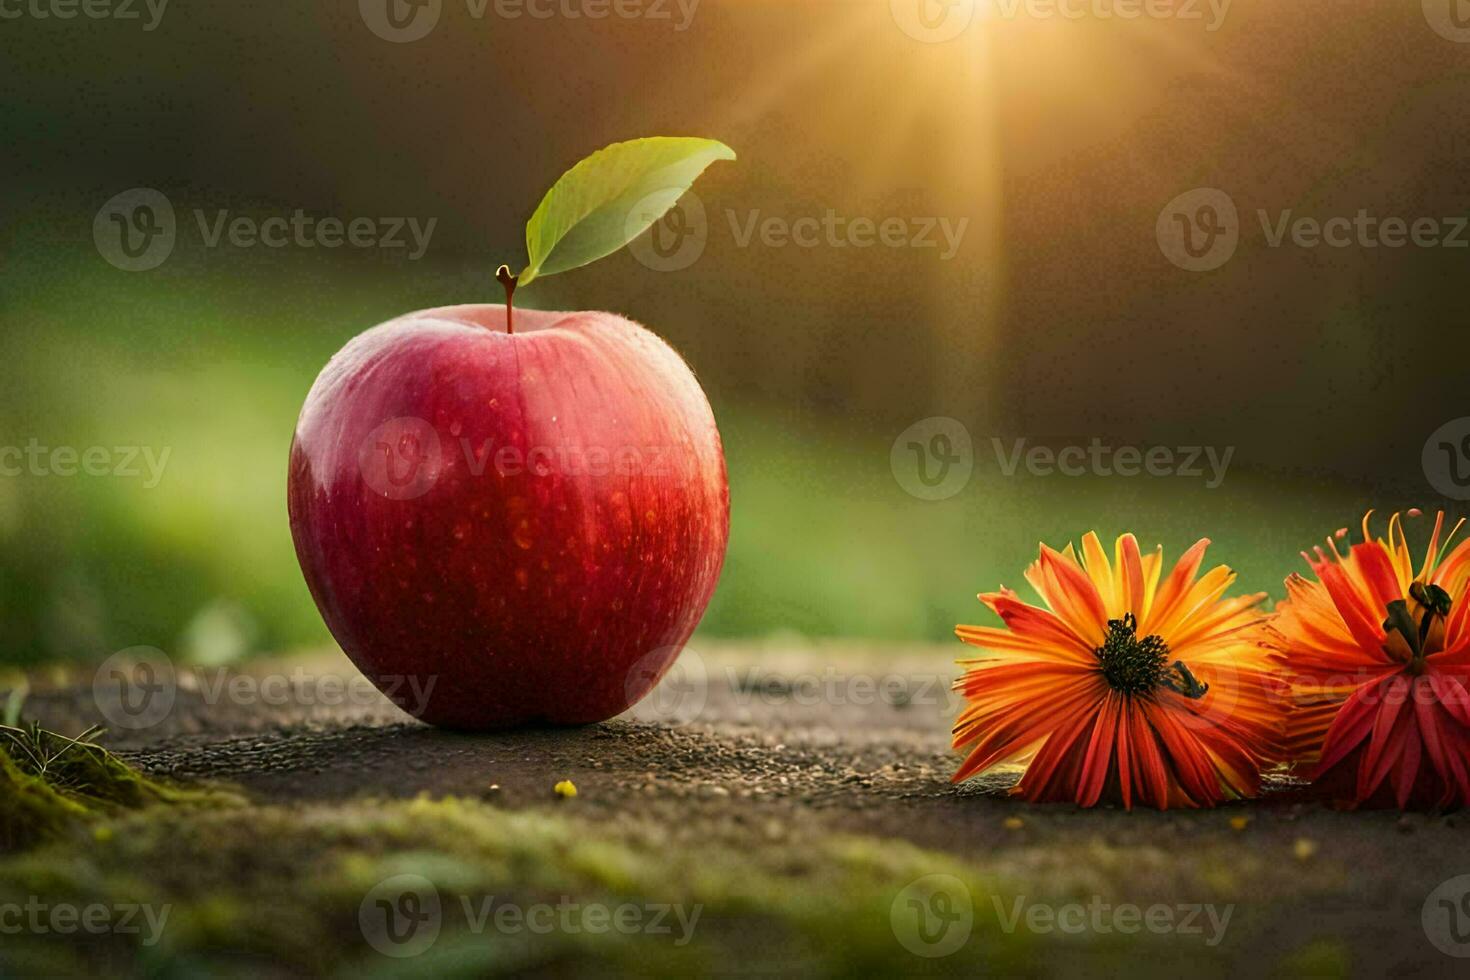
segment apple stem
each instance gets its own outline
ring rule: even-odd
[[[513,334],[513,314],[512,297],[517,284],[517,277],[512,275],[508,266],[503,264],[498,269],[496,275],[497,280],[503,285],[505,291],[507,315],[507,334]]]

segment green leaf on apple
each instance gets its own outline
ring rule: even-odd
[[[735,152],[717,140],[689,137],[650,137],[615,143],[595,152],[566,172],[545,195],[527,225],[526,238],[529,263],[515,281],[522,286],[539,277],[577,268],[617,251],[663,217],[711,162],[736,159]]]

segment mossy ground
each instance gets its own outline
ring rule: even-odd
[[[146,904],[170,910],[159,942],[145,946],[146,935],[105,935],[78,944],[53,935],[16,936],[1,953],[11,969],[87,973],[99,971],[173,975],[197,972],[473,976],[557,970],[586,975],[614,971],[682,977],[726,971],[836,975],[923,971],[928,964],[896,943],[889,921],[894,895],[908,883],[944,866],[978,896],[996,885],[978,870],[904,844],[841,835],[752,850],[730,841],[688,839],[652,822],[619,821],[612,827],[550,810],[508,812],[484,801],[425,797],[407,801],[361,801],[338,805],[265,806],[204,811],[155,810],[98,823],[89,842],[48,845],[0,862],[0,905],[38,896],[47,904]],[[381,881],[412,874],[430,882],[442,907],[442,932],[429,948],[405,960],[379,954],[366,941],[358,914]],[[650,926],[657,907],[677,906],[652,933],[506,927],[476,919],[487,901],[520,909],[633,905]],[[942,962],[943,973],[1022,972],[1021,941],[1000,934],[986,908],[977,905],[975,931],[965,953]]]
[[[1460,873],[1470,822],[1449,814],[1343,813],[1277,788],[1267,799],[1212,811],[1168,812],[1028,806],[1004,795],[1004,775],[952,787],[953,757],[945,736],[954,709],[942,699],[951,650],[730,649],[703,651],[708,684],[692,721],[669,715],[652,697],[625,718],[599,725],[474,736],[432,730],[374,706],[328,710],[303,696],[283,705],[208,700],[182,683],[174,712],[155,730],[116,733],[106,742],[139,772],[109,781],[112,793],[59,791],[11,765],[11,809],[43,804],[24,847],[0,858],[0,927],[9,908],[145,905],[167,921],[156,936],[109,930],[92,936],[37,928],[0,936],[0,974],[188,976],[778,975],[1229,976],[1437,975],[1453,963],[1432,943],[1420,918],[1431,892]],[[508,926],[479,918],[489,909],[698,907],[687,943],[675,918],[665,917],[664,931]],[[438,897],[440,931],[403,958],[381,953],[365,920],[405,895],[382,886],[408,874]],[[1013,911],[1087,909],[1096,904],[1191,911],[1192,932],[1049,927],[1005,921]],[[80,731],[98,719],[94,687],[63,680],[34,692],[27,704],[54,729]],[[796,696],[831,663],[866,677],[900,675],[915,696],[870,702],[839,676],[833,696],[811,704]],[[926,958],[914,903],[942,918],[966,903],[974,920],[950,955]],[[334,656],[250,668],[308,675],[347,667]],[[1200,906],[1230,912],[1229,926],[1212,937]],[[576,798],[557,798],[553,785],[575,781]],[[219,783],[237,786],[237,798],[198,788]],[[935,875],[958,885],[936,902]]]
[[[163,804],[223,804],[236,799],[226,792],[180,788],[146,777],[103,748],[83,738],[68,738],[35,725],[0,727],[0,855],[64,837],[81,827],[118,812]]]

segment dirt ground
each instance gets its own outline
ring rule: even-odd
[[[996,886],[965,887],[973,911],[1026,940],[1007,970],[1033,975],[1105,973],[1332,976],[1464,976],[1470,952],[1470,883],[1441,885],[1470,871],[1470,816],[1338,811],[1309,800],[1284,778],[1272,781],[1265,799],[1210,811],[1156,812],[1027,805],[1004,796],[1010,773],[951,786],[954,649],[784,644],[701,647],[633,712],[602,725],[490,735],[450,734],[419,725],[375,694],[337,653],[251,665],[246,673],[182,672],[173,708],[160,723],[139,731],[111,727],[105,743],[148,774],[182,782],[213,781],[237,786],[255,806],[332,807],[363,801],[453,796],[492,804],[498,810],[568,817],[587,828],[615,828],[628,821],[728,855],[789,853],[819,839],[865,840],[880,850],[910,845],[933,876],[968,868]],[[26,714],[63,731],[108,719],[90,685],[34,683]],[[949,957],[905,953],[905,880],[882,883],[893,916],[851,925],[869,941],[886,942],[915,973],[943,968]],[[798,853],[782,884],[822,903],[822,876],[802,871]],[[575,799],[557,799],[551,787],[563,779],[576,784]],[[718,973],[745,973],[739,958],[718,963]],[[915,916],[950,908],[928,897]],[[1129,930],[1134,905],[1146,924]],[[790,972],[765,962],[761,972]]]

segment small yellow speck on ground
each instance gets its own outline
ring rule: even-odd
[[[1248,827],[1252,820],[1251,815],[1238,815],[1230,818],[1230,825],[1233,830],[1238,831],[1243,831]]]
[[[1316,841],[1306,838],[1297,838],[1294,844],[1293,849],[1294,856],[1300,861],[1307,861],[1317,853],[1319,845]]]
[[[1023,818],[1013,816],[1005,819],[1002,825],[1009,830],[1018,830],[1023,828],[1025,824]]]
[[[569,780],[563,780],[556,783],[553,790],[556,795],[561,798],[573,798],[577,796],[577,789],[574,783]]]

